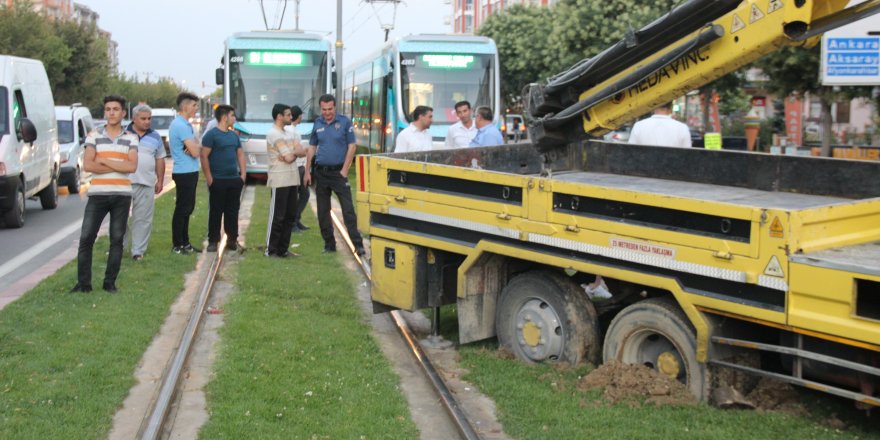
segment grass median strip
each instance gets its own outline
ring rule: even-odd
[[[405,401],[398,388],[399,381],[371,334],[370,326],[355,298],[355,278],[340,262],[341,254],[321,254],[323,243],[313,215],[307,210],[304,220],[311,230],[293,235],[293,242],[301,244],[293,250],[301,257],[282,259],[263,257],[261,248],[264,244],[269,200],[268,188],[258,188],[247,240],[248,251],[239,262],[237,292],[224,307],[225,323],[214,377],[208,388],[208,402],[211,418],[199,436],[212,439],[269,438],[418,438]]]
[[[600,390],[585,391],[578,388],[579,380],[591,370],[587,365],[573,369],[544,364],[529,365],[501,353],[493,340],[459,347],[462,366],[470,372],[463,378],[473,383],[496,403],[499,416],[507,434],[518,439],[599,438],[605,440],[676,438],[713,439],[752,438],[757,439],[851,439],[880,438],[880,430],[865,413],[854,409],[853,402],[799,389],[795,392],[801,397],[808,415],[798,415],[775,411],[723,410],[705,404],[687,405],[658,405],[629,402],[613,405],[605,403]],[[455,306],[444,306],[441,324],[446,338],[457,341]]]
[[[133,373],[143,353],[159,329],[184,284],[184,275],[195,267],[197,256],[182,256],[171,253],[171,217],[174,206],[174,194],[170,193],[157,200],[149,249],[143,261],[134,262],[126,251],[118,281],[119,294],[111,295],[98,288],[91,293],[67,294],[76,281],[76,260],[71,262],[0,312],[0,439],[35,438],[72,439],[105,438],[111,426],[113,416],[134,383]],[[191,220],[191,234],[194,239],[205,236],[207,225],[207,194],[203,185],[199,185],[196,210]],[[107,259],[108,239],[102,236],[96,243],[93,262],[93,285],[100,288]]]

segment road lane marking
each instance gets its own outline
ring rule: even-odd
[[[0,278],[14,271],[35,257],[76,231],[81,229],[81,221],[70,225],[41,241],[34,246],[4,264],[0,268]]]

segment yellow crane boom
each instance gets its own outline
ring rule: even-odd
[[[600,136],[669,101],[752,62],[784,46],[814,46],[822,33],[871,15],[880,12],[880,0],[870,0],[847,8],[848,0],[693,0],[683,4],[594,57],[580,62],[567,71],[551,79],[546,86],[530,84],[525,93],[530,135],[540,150],[588,136]]]

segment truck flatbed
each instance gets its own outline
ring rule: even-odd
[[[868,243],[834,248],[790,256],[790,262],[819,267],[853,272],[867,275],[880,276],[880,240]]]
[[[690,182],[592,172],[571,172],[555,174],[554,179],[563,181],[643,193],[650,193],[664,196],[690,198],[698,200],[734,204],[740,206],[767,209],[796,210],[814,208],[850,202],[847,198],[807,194],[789,193]]]

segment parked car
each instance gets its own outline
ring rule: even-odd
[[[23,226],[25,218],[25,202],[27,198],[38,196],[43,209],[55,209],[58,202],[57,191],[59,168],[59,150],[53,96],[44,66],[41,61],[11,56],[0,55],[0,217],[6,227],[15,228]]]
[[[527,138],[527,131],[524,122],[523,116],[518,114],[508,114],[504,116],[504,121],[501,130],[505,135],[505,140],[516,142]]]
[[[168,130],[172,121],[173,121],[176,116],[176,112],[172,109],[168,108],[158,108],[152,110],[151,128],[159,133],[162,139],[165,147],[166,152],[170,157],[170,148],[168,140]]]
[[[603,140],[611,142],[628,143],[632,128],[631,125],[625,125],[616,130],[612,131],[604,135]]]
[[[60,168],[59,185],[67,186],[69,193],[74,194],[79,192],[83,176],[83,161],[84,151],[83,144],[88,133],[95,129],[94,122],[88,109],[77,103],[70,106],[55,106],[55,114],[57,123],[60,160]]]

